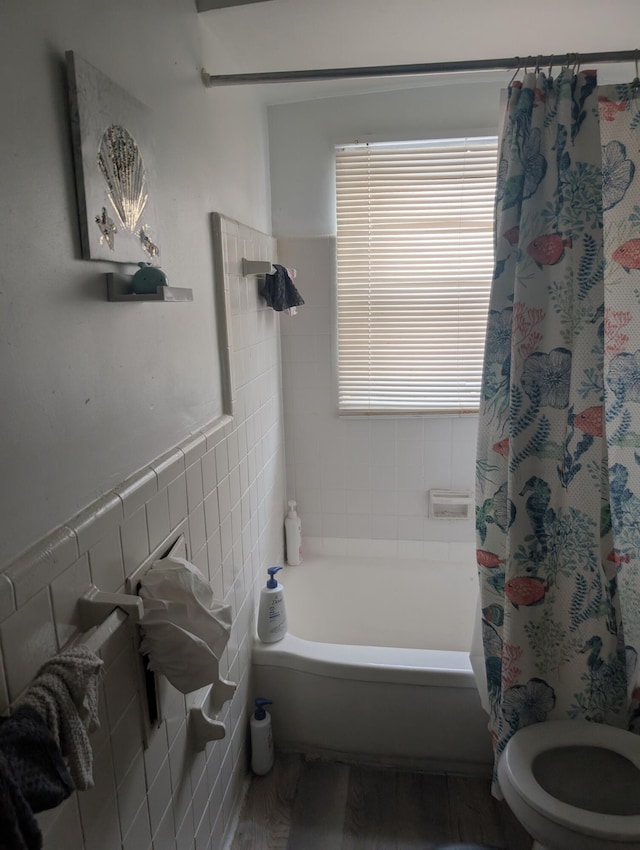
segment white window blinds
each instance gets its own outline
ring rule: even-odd
[[[497,167],[497,139],[492,137],[432,141],[419,143],[355,145],[336,150],[338,308],[339,411],[344,414],[456,413],[476,411],[478,407],[489,294],[493,268],[493,213]]]

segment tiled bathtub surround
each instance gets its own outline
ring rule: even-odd
[[[281,322],[288,497],[298,500],[305,541],[315,552],[327,554],[379,555],[457,559],[459,543],[468,552],[474,536],[473,521],[433,520],[427,517],[427,490],[436,488],[473,490],[477,416],[338,418],[335,370],[335,239],[331,237],[291,237],[278,239],[278,253],[281,263],[298,268],[299,287],[306,302],[295,318]]]
[[[265,259],[275,257],[273,239],[222,218],[223,252],[231,324],[230,353],[235,379],[234,417],[222,416],[104,496],[13,563],[0,576],[0,709],[4,710],[28,684],[40,666],[78,632],[77,600],[92,583],[106,591],[124,591],[126,578],[181,522],[185,525],[191,561],[212,581],[216,596],[232,606],[235,623],[221,663],[221,674],[239,686],[220,716],[227,724],[227,737],[196,753],[189,738],[187,719],[189,699],[164,682],[163,703],[165,718],[144,749],[135,652],[127,627],[120,628],[104,648],[105,671],[100,702],[101,728],[93,735],[95,789],[73,795],[62,806],[39,816],[47,848],[131,850],[190,848],[219,850],[232,821],[247,771],[246,739],[251,640],[254,611],[254,588],[268,565],[281,561],[284,482],[279,321],[259,300],[255,279],[239,277],[239,262],[242,255]]]

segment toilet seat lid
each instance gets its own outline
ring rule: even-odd
[[[612,726],[584,721],[562,721],[541,722],[521,729],[509,740],[500,760],[513,788],[524,801],[540,814],[553,822],[573,830],[601,838],[640,839],[640,815],[614,815],[595,812],[566,803],[549,794],[536,780],[533,770],[533,762],[537,756],[552,749],[574,746],[600,747],[619,754],[628,760],[640,771],[640,736]]]

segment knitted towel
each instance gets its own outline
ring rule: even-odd
[[[92,751],[88,734],[99,726],[98,709],[98,686],[100,670],[103,664],[102,660],[85,646],[80,645],[60,653],[43,666],[19,703],[34,709],[43,717],[62,753],[67,760],[76,789],[83,790],[93,786],[92,765]]]
[[[73,783],[58,747],[40,714],[29,707],[21,706],[10,717],[0,721],[0,850],[40,850],[42,842],[40,831],[33,814],[58,805],[73,792]]]
[[[279,312],[295,308],[306,303],[295,286],[288,269],[281,265],[273,264],[276,271],[272,274],[266,274],[259,284],[259,293],[266,301],[268,306]]]

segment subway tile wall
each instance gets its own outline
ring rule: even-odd
[[[433,520],[427,517],[429,489],[474,489],[477,416],[400,418],[339,418],[337,414],[337,382],[335,376],[335,306],[336,246],[334,237],[293,237],[278,239],[279,262],[298,270],[297,284],[306,302],[295,317],[283,318],[281,326],[288,498],[298,502],[306,551],[315,553],[459,560],[473,556],[474,520]]]
[[[0,574],[0,708],[3,712],[29,683],[41,665],[79,632],[77,600],[92,583],[109,592],[124,591],[126,578],[180,523],[185,525],[190,559],[212,583],[217,596],[233,607],[234,623],[221,663],[221,675],[239,684],[236,693],[218,715],[227,724],[227,736],[197,753],[190,738],[187,717],[191,701],[164,681],[162,687],[163,721],[144,747],[141,701],[136,666],[139,661],[128,627],[120,628],[102,649],[105,671],[100,691],[100,728],[92,736],[95,788],[73,795],[58,808],[37,816],[43,830],[45,850],[113,850],[121,847],[125,850],[220,850],[231,828],[247,775],[247,723],[250,695],[250,649],[253,631],[255,590],[267,565],[281,562],[283,552],[284,464],[279,319],[258,297],[255,279],[240,277],[240,258],[275,259],[275,240],[221,217],[222,251],[227,296],[234,384],[234,416],[221,417],[130,478],[31,549]]]

